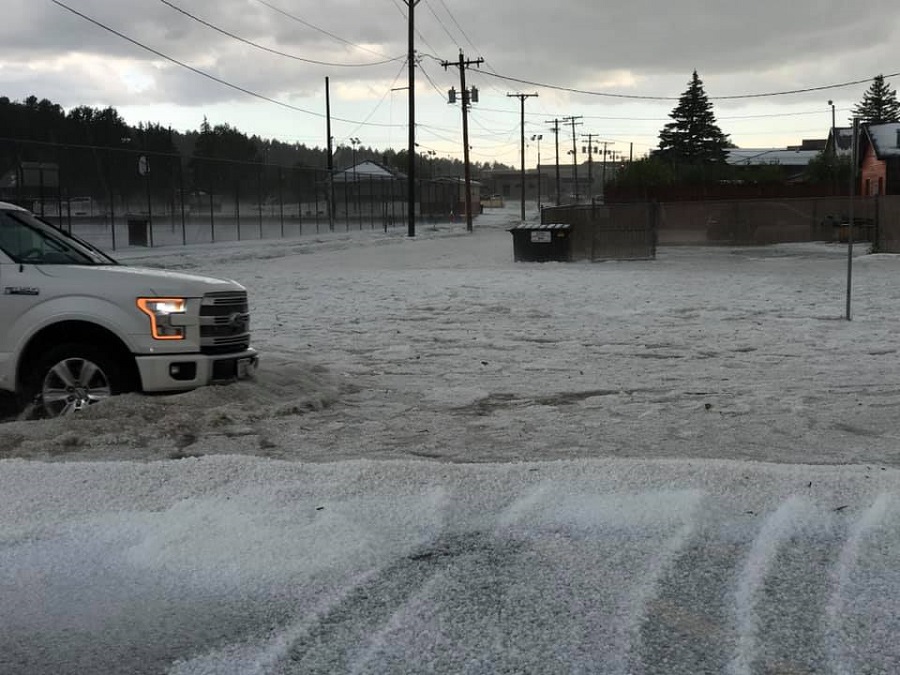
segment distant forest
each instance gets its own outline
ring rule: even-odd
[[[106,151],[139,152],[148,156],[179,156],[186,169],[200,172],[202,160],[266,164],[292,168],[327,169],[327,153],[325,149],[247,135],[228,124],[210,125],[204,120],[199,130],[184,132],[168,128],[154,122],[141,123],[136,127],[128,125],[114,108],[75,107],[67,111],[50,100],[30,96],[21,102],[0,96],[0,175],[24,160],[54,162],[70,148],[92,149],[96,152]],[[403,173],[408,169],[407,150],[382,150],[362,146],[355,148],[342,146],[334,149],[334,169],[340,170],[351,166],[355,155],[356,162],[374,160]],[[420,153],[418,177],[462,176],[464,167],[460,160],[435,157]],[[471,166],[476,175],[484,171],[511,168],[499,163],[476,163]]]

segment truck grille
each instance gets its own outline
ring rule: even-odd
[[[250,347],[250,317],[247,293],[242,291],[208,293],[203,297],[200,310],[200,326],[201,352],[207,354],[224,354],[242,351]]]

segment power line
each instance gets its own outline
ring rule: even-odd
[[[158,0],[163,4],[199,23],[228,37],[240,42],[269,53],[291,59],[316,65],[339,67],[365,67],[381,65],[401,60],[406,57],[402,56],[380,61],[363,63],[337,63],[321,61],[298,56],[265,46],[239,36],[202,19],[166,0]]]
[[[255,98],[268,102],[293,111],[321,118],[326,118],[325,114],[305,109],[267,96],[232,83],[178,60],[140,42],[68,6],[59,0],[50,0],[55,4],[66,10],[138,47],[212,81]],[[405,125],[375,123],[366,123],[366,126],[383,127],[401,127]],[[333,120],[339,121],[351,124],[362,124],[358,121],[332,116]]]
[[[471,47],[481,56],[480,52],[477,48],[472,42],[469,38],[465,31],[458,22],[451,11],[447,5],[443,0],[439,0],[441,4],[456,27],[460,32]]]
[[[481,71],[483,75],[537,87],[585,95],[620,99],[658,101],[678,101],[681,97],[626,94],[592,91],[542,83],[498,74],[494,72]],[[873,78],[869,77],[863,79],[827,85],[774,92],[759,93],[719,96],[709,96],[708,100],[737,100],[773,97],[823,91],[854,86],[871,82]],[[885,78],[899,76],[900,72],[884,74]]]
[[[344,137],[347,138],[355,136],[359,129],[366,125],[371,118],[376,113],[393,89],[393,88],[397,81],[403,73],[407,65],[405,58],[404,61],[400,68],[391,85],[384,93],[381,98],[372,110],[366,117],[355,129]]]
[[[274,5],[271,4],[265,0],[256,0],[256,1],[274,11],[290,19],[340,42],[358,49],[370,52],[379,56],[384,57],[384,55],[367,47],[357,44],[319,27]]]
[[[428,2],[426,1],[425,5],[429,10],[438,22],[441,27],[450,39],[451,43],[457,43],[457,41],[454,37],[449,31],[446,26],[438,15]]]
[[[821,110],[780,113],[770,113],[750,115],[728,116],[717,116],[717,120],[769,119],[767,118],[791,117],[820,115],[824,112]],[[665,122],[669,121],[670,117],[646,117],[624,116],[583,115],[584,119],[611,121],[646,122]],[[481,107],[481,112],[495,112],[505,114],[514,114],[514,111],[506,109],[497,109]],[[526,112],[526,117],[542,117],[541,113],[530,113]],[[837,109],[844,111],[850,110],[850,108]],[[556,115],[551,113],[550,116]]]
[[[414,31],[421,41],[423,43],[430,49],[433,51],[437,51],[426,39],[419,29],[416,27],[414,27]],[[392,0],[393,3],[403,17],[403,18],[408,20],[408,15],[403,9],[397,0]],[[421,0],[416,0],[417,3]]]
[[[423,65],[420,62],[419,67],[420,72],[424,75],[426,79],[432,87],[442,99],[445,97],[445,92],[440,89],[429,74],[425,69]]]

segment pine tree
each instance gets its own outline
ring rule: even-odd
[[[884,80],[884,76],[880,74],[875,77],[870,87],[865,93],[861,102],[853,110],[853,114],[865,123],[876,124],[890,122],[900,122],[900,103],[897,99],[897,92],[891,88]]]
[[[674,121],[667,124],[659,135],[659,149],[655,155],[673,164],[697,164],[724,163],[726,159],[726,148],[730,146],[728,138],[717,125],[711,104],[703,88],[703,84],[695,70],[688,88],[680,98],[678,104],[669,115]]]

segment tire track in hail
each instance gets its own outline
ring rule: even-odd
[[[882,492],[849,528],[849,533],[830,575],[831,591],[825,613],[828,653],[836,675],[900,672],[900,645],[897,640],[900,630],[900,576],[896,563],[900,555],[900,529],[896,496]],[[871,656],[877,653],[880,666],[873,666]],[[883,668],[884,664],[891,664],[887,670]]]

